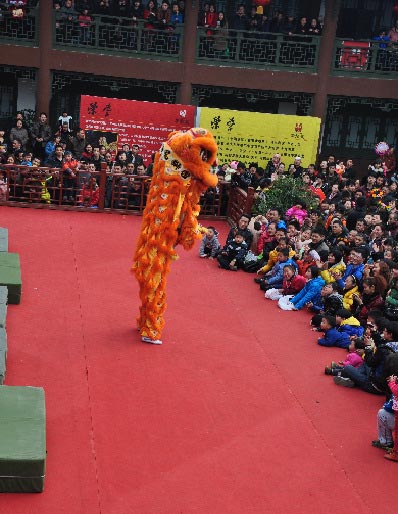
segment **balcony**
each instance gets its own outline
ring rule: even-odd
[[[57,49],[77,51],[87,53],[103,53],[127,57],[173,61],[181,61],[183,41],[183,27],[177,27],[172,30],[159,30],[149,26],[145,21],[138,21],[134,25],[130,19],[104,16],[92,16],[92,21],[83,23],[79,20],[67,18],[55,13],[53,19],[53,47]]]
[[[91,22],[83,22],[75,17],[68,17],[64,14],[54,11],[52,22],[52,49],[141,59],[174,62],[183,62],[184,26],[178,26],[173,30],[160,30],[153,27],[143,20],[133,24],[131,19],[106,16],[92,16]],[[279,34],[218,29],[213,30],[197,27],[196,35],[195,63],[211,66],[235,67],[311,73],[316,73],[318,68],[319,48],[323,37]],[[361,76],[398,79],[398,43],[382,41],[366,40],[357,41],[335,38],[334,58],[331,64],[331,74],[337,76]],[[0,10],[0,44],[39,47],[39,8],[26,8],[19,17],[10,9]]]
[[[288,71],[295,71],[316,72],[319,52],[320,38],[296,35],[290,36],[279,34],[226,30],[222,29],[214,30],[210,35],[208,30],[197,27],[196,63],[219,66],[221,64],[225,66],[264,68]]]
[[[25,10],[15,8],[17,9],[0,9],[0,44],[7,44],[29,46],[38,46],[39,42],[38,27],[38,9],[33,8]]]
[[[398,43],[387,41],[364,40],[358,41],[335,39],[335,58],[332,67],[332,71],[333,75],[357,76],[364,75],[368,78],[374,77],[378,77],[397,79],[398,73]]]

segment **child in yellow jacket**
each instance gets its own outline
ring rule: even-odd
[[[347,310],[353,311],[355,308],[354,301],[355,303],[355,296],[358,296],[358,289],[357,280],[354,275],[349,275],[345,280],[344,284],[343,295],[343,305],[344,309],[349,309]]]
[[[264,274],[271,270],[275,266],[278,261],[278,253],[281,249],[285,248],[289,248],[289,259],[295,256],[295,252],[287,243],[287,239],[283,237],[279,239],[278,247],[271,251],[270,251],[267,264],[258,270],[256,274],[264,273]]]

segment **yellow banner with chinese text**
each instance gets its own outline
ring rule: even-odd
[[[275,153],[280,153],[282,162],[288,167],[293,161],[296,156],[301,156],[304,168],[315,161],[317,154],[318,142],[321,119],[314,117],[250,112],[211,108],[198,108],[197,126],[206,128],[212,132],[218,144],[218,160],[220,164],[225,162],[229,163],[234,160],[242,161],[248,166],[250,162],[255,162],[264,168]]]

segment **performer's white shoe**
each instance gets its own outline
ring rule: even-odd
[[[162,341],[158,339],[152,339],[148,337],[144,336],[141,337],[142,342],[144,342],[157,345],[162,345]]]

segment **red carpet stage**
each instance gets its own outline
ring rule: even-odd
[[[47,395],[47,474],[44,494],[0,494],[0,514],[140,514],[365,513],[396,513],[398,501],[398,465],[383,459],[383,451],[371,447],[370,441],[376,437],[376,414],[384,398],[337,386],[323,372],[326,363],[344,358],[344,350],[320,348],[315,343],[317,335],[309,330],[309,314],[279,311],[275,303],[265,300],[249,274],[219,270],[215,262],[199,260],[198,247],[192,252],[179,251],[180,259],[173,264],[168,284],[168,306],[162,347],[141,343],[134,324],[138,305],[137,285],[129,270],[141,218],[114,214],[82,213],[0,207],[0,225],[9,228],[9,248],[21,256],[23,288],[21,305],[9,305],[7,323],[9,350],[6,384],[43,386]],[[224,242],[228,227],[223,223],[216,223]]]

